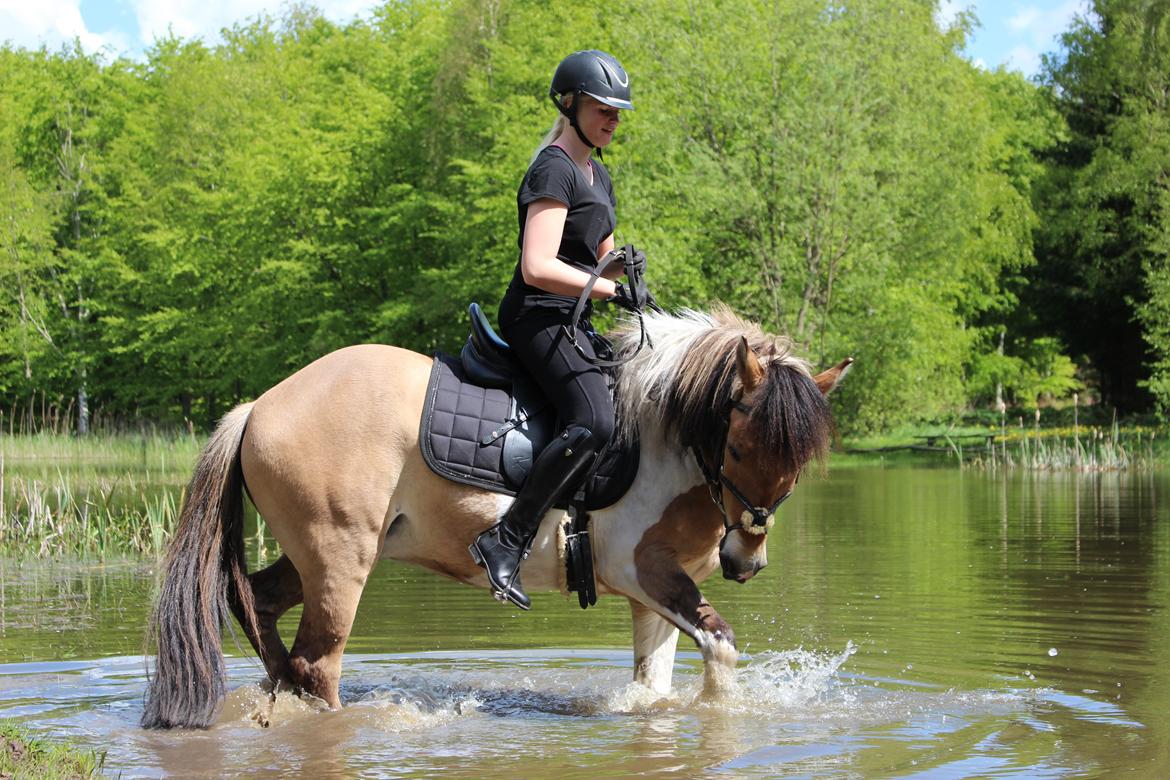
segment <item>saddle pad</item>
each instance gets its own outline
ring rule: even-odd
[[[468,381],[459,359],[442,353],[435,354],[420,426],[420,450],[429,468],[440,476],[453,481],[513,496],[518,488],[503,474],[504,435],[491,440],[491,435],[516,415],[513,397],[507,390],[481,387]],[[586,509],[600,509],[615,503],[628,489],[637,473],[639,447],[635,446],[617,452],[607,452],[586,493]],[[508,437],[525,436],[542,431],[554,432],[560,429],[552,425],[532,425],[525,423],[507,433]],[[532,441],[532,452],[540,452],[546,441]],[[557,504],[562,509],[567,507],[570,496]],[[537,415],[552,415],[550,405]]]

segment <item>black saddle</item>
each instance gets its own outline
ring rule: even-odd
[[[440,352],[435,355],[421,423],[420,446],[425,461],[435,473],[447,479],[513,496],[528,476],[534,458],[562,428],[554,408],[516,360],[509,345],[494,332],[477,303],[470,304],[471,331],[458,359]],[[617,447],[613,441],[605,449],[584,490],[584,509],[595,510],[610,506],[623,496],[637,475],[639,446]],[[556,505],[566,510],[573,497],[568,495]]]

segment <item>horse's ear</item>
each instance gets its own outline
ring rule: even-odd
[[[848,371],[854,359],[850,357],[844,360],[835,366],[820,373],[812,378],[823,395],[828,395],[840,382]]]
[[[744,386],[745,392],[752,392],[764,378],[764,371],[757,356],[751,349],[745,336],[741,336],[736,353],[736,365],[737,373]]]

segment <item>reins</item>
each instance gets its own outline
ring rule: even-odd
[[[641,308],[633,309],[638,319],[640,331],[640,338],[637,348],[625,357],[614,360],[590,355],[581,347],[576,336],[576,330],[590,298],[591,293],[597,281],[612,264],[620,260],[626,265],[628,286],[633,290],[644,288],[645,284],[640,271],[633,268],[630,263],[634,255],[633,245],[627,244],[622,249],[606,254],[591,273],[588,281],[579,295],[569,320],[562,328],[568,341],[583,359],[598,367],[609,368],[622,365],[632,360],[647,343],[653,348],[645,323]],[[653,311],[662,312],[661,308],[651,300],[648,304]]]
[[[782,495],[769,507],[755,506],[724,472],[724,463],[730,426],[731,413],[736,410],[749,415],[752,408],[735,399],[728,406],[721,431],[718,449],[718,462],[714,471],[708,467],[698,445],[692,445],[692,451],[706,482],[712,501],[719,509],[723,519],[724,533],[720,541],[720,550],[733,530],[742,530],[753,535],[764,534],[774,526],[774,514],[781,504],[792,495],[791,489]],[[733,524],[728,516],[722,492],[724,485],[745,508],[737,522]]]

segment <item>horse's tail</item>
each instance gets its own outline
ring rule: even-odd
[[[246,576],[243,540],[243,481],[239,451],[252,403],[240,405],[224,417],[199,457],[164,565],[164,578],[147,635],[147,646],[157,639],[157,659],[153,676],[148,673],[149,683],[141,725],[146,728],[208,727],[226,690],[226,674],[221,641],[221,626],[230,619],[230,602],[242,608],[243,623],[251,636],[259,636],[250,584]]]

